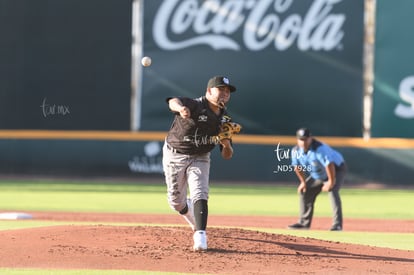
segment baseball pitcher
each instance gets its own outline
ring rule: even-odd
[[[169,108],[175,116],[163,147],[163,166],[167,188],[168,203],[172,209],[178,212],[189,224],[194,232],[193,238],[194,242],[193,251],[207,251],[207,237],[206,233],[208,213],[209,180],[210,168],[210,153],[218,144],[223,159],[229,159],[233,157],[232,135],[240,132],[242,126],[233,122],[227,114],[226,106],[230,99],[231,94],[237,89],[232,85],[227,77],[221,76],[215,76],[208,81],[205,95],[198,98],[176,97],[166,98]]]

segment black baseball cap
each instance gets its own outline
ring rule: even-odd
[[[236,91],[236,87],[230,84],[230,82],[228,78],[224,76],[214,76],[208,81],[207,88],[212,88],[216,87],[225,86],[229,87],[231,93]]]
[[[305,139],[312,136],[312,135],[309,129],[302,127],[304,128],[299,128],[296,132],[296,137],[299,139]]]

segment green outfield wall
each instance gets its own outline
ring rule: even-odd
[[[116,177],[141,180],[149,177],[163,181],[162,166],[162,149],[164,133],[141,133],[137,134],[113,132],[100,133],[94,132],[85,133],[81,132],[74,133],[60,132],[32,132],[28,134],[20,132],[0,132],[0,175],[8,177],[18,176],[40,177],[44,176],[53,177],[59,176],[72,178],[87,177],[97,178]],[[235,153],[232,160],[222,160],[217,148],[212,153],[212,167],[211,180],[225,182],[232,181],[253,183],[266,182],[274,184],[296,183],[296,177],[292,171],[289,152],[295,141],[294,136],[246,136],[240,135],[235,141],[234,145]],[[402,185],[413,186],[412,176],[414,168],[414,141],[402,139],[374,139],[370,142],[358,139],[321,137],[322,141],[328,142],[343,154],[348,164],[349,170],[347,181],[349,185],[372,183],[398,186]]]
[[[413,60],[414,38],[411,34],[414,21],[411,11],[414,9],[414,2],[409,0],[393,1],[382,0],[377,2],[376,27],[375,60],[374,75],[375,73],[372,127],[372,136],[377,137],[397,137],[414,138],[414,64]]]
[[[131,33],[132,25],[131,0],[0,0],[0,32],[1,36],[0,59],[0,129],[55,129],[78,130],[129,130],[131,86]]]
[[[165,101],[168,96],[198,97],[204,94],[208,78],[214,75],[227,75],[237,88],[228,107],[229,115],[243,126],[243,133],[235,142],[236,153],[232,161],[223,161],[213,152],[213,180],[228,181],[288,182],[296,180],[288,165],[289,159],[284,156],[293,144],[295,130],[306,125],[317,136],[325,137],[344,154],[350,169],[348,181],[352,183],[375,182],[412,185],[413,163],[413,70],[410,55],[414,41],[410,35],[412,1],[377,1],[373,107],[372,120],[372,136],[387,139],[362,141],[364,50],[364,1],[338,0],[240,0],[236,1],[170,0],[0,0],[0,176],[126,177],[131,178],[155,177],[162,178],[161,157],[162,141],[173,119]],[[144,55],[150,56],[154,63],[149,67],[142,67],[138,60]],[[396,141],[392,137],[405,138]]]

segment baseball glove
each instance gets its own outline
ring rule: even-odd
[[[234,134],[238,134],[241,130],[242,128],[240,124],[233,122],[224,122],[220,127],[220,131],[217,137],[217,139],[219,142],[223,140],[224,139],[232,139],[232,137]]]

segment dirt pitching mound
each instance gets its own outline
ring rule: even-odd
[[[79,269],[112,269],[202,273],[221,274],[414,274],[414,251],[397,250],[316,240],[235,228],[208,228],[209,251],[202,253],[192,252],[192,233],[187,227],[153,226],[117,226],[97,225],[91,226],[71,225],[0,231],[0,267],[16,268]]]

